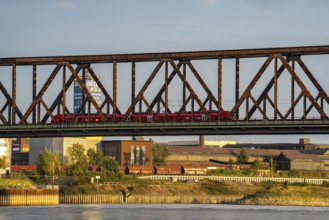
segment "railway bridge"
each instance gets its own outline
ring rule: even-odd
[[[202,51],[152,53],[73,56],[0,58],[0,137],[43,137],[84,136],[151,135],[250,134],[329,134],[329,99],[328,95],[329,45],[318,46]],[[80,92],[78,105],[73,106],[73,95],[75,88],[79,88]],[[97,97],[87,84],[91,80],[101,97]],[[213,113],[220,114],[227,111],[227,118],[212,117]],[[152,120],[142,121],[143,115],[151,116]],[[178,120],[182,114],[190,114],[183,120]],[[136,116],[137,120],[131,121],[132,114]],[[60,116],[63,120],[59,122],[55,118]],[[202,119],[195,114],[202,114]],[[84,120],[78,120],[83,116]],[[97,116],[97,120],[92,118]]]

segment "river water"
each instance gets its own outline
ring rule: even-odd
[[[177,204],[173,205],[159,204],[103,204],[101,205],[69,205],[47,206],[21,207],[0,207],[0,220],[15,219],[51,220],[56,219],[66,220],[67,219],[74,219],[78,220],[85,219],[102,220],[100,219],[131,220],[156,220],[154,219],[186,220],[233,219],[242,220],[246,219],[255,220],[282,220],[291,219],[306,220],[304,219],[316,220],[329,219],[329,207],[300,207],[262,206],[250,206],[228,205],[219,205]]]

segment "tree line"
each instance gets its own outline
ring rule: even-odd
[[[95,166],[97,170],[103,172],[107,172],[117,174],[119,166],[117,161],[113,158],[109,156],[104,156],[102,151],[97,151],[92,148],[88,149],[86,153],[83,144],[75,143],[68,147],[67,147],[65,159],[61,160],[60,154],[52,152],[46,148],[45,150],[40,152],[36,161],[37,173],[41,176],[50,176],[59,175],[63,174],[63,169],[60,169],[63,165],[67,167],[67,175],[75,176],[79,176],[83,175],[89,166]]]

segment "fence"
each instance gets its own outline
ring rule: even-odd
[[[189,180],[201,180],[206,179],[220,181],[230,181],[251,182],[262,182],[269,181],[278,182],[299,183],[305,183],[319,185],[323,184],[323,182],[329,182],[329,179],[322,179],[300,178],[284,178],[262,177],[244,177],[222,176],[198,176],[180,175],[174,176],[176,175],[153,175],[149,176],[145,176],[137,177],[141,179],[162,180],[182,180],[180,181]]]

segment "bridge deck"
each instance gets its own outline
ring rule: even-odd
[[[175,123],[171,122],[167,123],[105,123],[71,124],[46,124],[34,125],[30,124],[20,125],[0,125],[0,138],[21,137],[58,137],[81,136],[120,136],[143,135],[198,135],[202,134],[211,135],[239,135],[262,134],[329,134],[329,120],[321,120],[315,119],[313,120],[288,120],[284,121],[276,120],[233,121],[205,122],[187,122]]]

